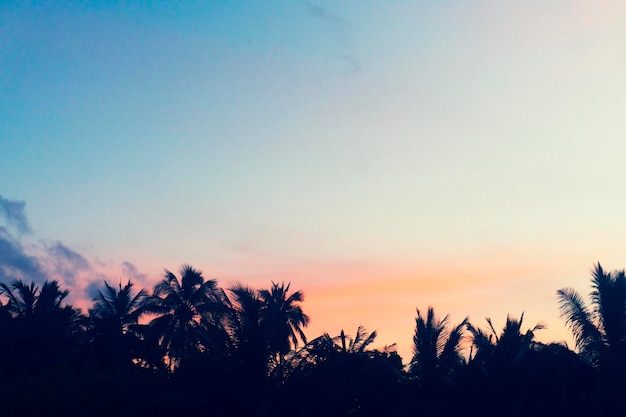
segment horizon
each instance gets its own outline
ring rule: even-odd
[[[22,273],[26,280],[57,279],[72,291],[70,302],[85,305],[94,286],[129,279],[150,290],[166,268],[175,271],[186,262],[225,288],[238,281],[259,289],[284,280],[305,293],[304,310],[313,318],[306,335],[354,333],[359,325],[379,333],[374,348],[395,343],[405,362],[409,360],[417,307],[424,312],[429,305],[456,324],[467,316],[480,328],[490,316],[498,330],[508,316],[524,316],[524,328],[543,322],[548,328],[537,333],[538,341],[566,341],[573,348],[568,329],[560,319],[556,291],[568,286],[587,296],[591,270],[597,261],[609,270],[624,269],[623,246],[626,228],[622,211],[626,122],[621,113],[626,96],[625,4],[616,1],[553,5],[535,1],[517,5],[437,3],[398,0],[384,5],[367,1],[356,5],[326,1],[204,3],[131,5],[114,3],[3,4],[0,13],[0,149],[0,282]]]
[[[438,318],[449,317],[448,326],[454,326],[465,318],[476,327],[486,329],[486,318],[491,319],[497,329],[502,327],[509,316],[516,319],[523,317],[523,329],[530,329],[537,324],[547,325],[535,335],[535,340],[544,343],[566,343],[570,349],[576,350],[569,328],[560,319],[561,329],[549,328],[548,322],[535,312],[524,310],[507,312],[503,317],[485,314],[478,319],[468,314],[458,316],[462,308],[477,312],[476,297],[470,303],[458,301],[460,297],[467,297],[468,293],[455,293],[451,288],[459,284],[453,281],[443,282],[450,273],[430,272],[430,288],[418,279],[407,279],[389,282],[379,280],[367,281],[358,278],[336,285],[311,286],[307,289],[306,282],[314,278],[305,276],[295,280],[267,278],[266,284],[259,275],[233,277],[227,282],[202,270],[195,265],[182,263],[175,268],[162,268],[163,272],[171,271],[178,275],[178,269],[184,265],[189,265],[199,270],[205,279],[212,279],[228,293],[232,286],[239,283],[258,289],[269,288],[272,282],[290,284],[290,290],[304,293],[303,310],[311,319],[311,324],[303,329],[309,341],[326,333],[334,338],[343,330],[348,337],[353,337],[358,327],[362,326],[369,332],[377,331],[378,335],[372,347],[377,350],[394,344],[405,365],[410,362],[412,355],[412,339],[415,329],[416,309],[424,312],[432,305]],[[14,279],[41,284],[45,281],[57,280],[64,288],[71,290],[65,302],[87,313],[98,291],[104,289],[104,281],[113,286],[130,281],[136,290],[144,289],[151,293],[154,286],[163,279],[163,273],[156,275],[140,272],[134,264],[127,261],[115,266],[95,258],[90,260],[61,242],[49,239],[34,238],[24,201],[6,199],[0,195],[0,240],[2,244],[2,255],[0,259],[0,282],[8,283]],[[414,300],[405,294],[408,289],[424,299],[426,293],[444,300],[448,297],[453,301],[453,314],[430,303],[415,306],[409,321],[404,313]],[[485,287],[474,289],[474,296],[481,297],[484,302],[501,289],[494,285],[490,288]],[[333,317],[332,324],[327,320],[318,324],[315,317],[325,313]],[[587,299],[589,295],[581,288],[566,285],[562,288],[573,288]],[[496,306],[509,305],[510,300],[495,298]],[[521,273],[508,269],[509,277],[513,281]],[[554,313],[560,314],[554,289]],[[390,317],[397,319],[402,316],[401,324],[387,322]],[[367,322],[380,324],[383,330],[369,326]],[[382,339],[389,336],[403,336],[398,340]],[[372,274],[372,268],[360,266],[368,274]],[[591,267],[585,284],[590,287]],[[347,270],[354,272],[357,267],[349,264]],[[477,281],[465,282],[466,289]],[[490,271],[489,275],[501,276],[496,272]],[[464,272],[456,269],[455,275]],[[309,292],[313,294],[311,303]],[[294,282],[306,285],[297,286]]]

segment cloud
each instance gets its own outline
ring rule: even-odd
[[[84,292],[90,300],[92,300],[97,297],[99,292],[105,288],[104,284],[105,280],[111,286],[112,282],[109,276],[104,274],[98,274],[96,278],[88,282],[87,283],[84,289]]]
[[[99,292],[103,291],[105,287],[104,283],[105,281],[110,285],[117,287],[117,285],[124,286],[129,279],[134,286],[134,291],[147,288],[147,282],[149,278],[147,274],[141,273],[133,263],[126,261],[121,264],[121,278],[113,279],[111,278],[110,274],[99,273],[96,278],[88,282],[84,288],[84,292],[91,301],[98,296]]]
[[[55,280],[71,291],[66,302],[82,307],[90,307],[91,300],[103,286],[103,282],[116,283],[119,279],[111,278],[122,276],[123,280],[130,279],[141,288],[147,284],[148,276],[140,272],[134,264],[128,261],[114,267],[109,263],[89,260],[82,254],[60,241],[53,241],[42,239],[25,238],[24,235],[32,233],[27,217],[24,211],[25,201],[10,201],[0,196],[0,218],[6,219],[7,227],[0,225],[0,282],[8,283],[14,280],[21,280],[27,283],[34,282],[39,285],[46,281]],[[28,239],[29,243],[25,245],[24,240]]]
[[[351,33],[350,26],[347,21],[332,13],[326,8],[320,5],[311,3],[307,3],[310,14],[312,17],[321,21],[330,26],[336,37],[341,47],[341,56],[348,66],[351,72],[358,72],[361,68],[361,64],[354,55],[349,45],[348,41]]]
[[[122,263],[122,273],[125,277],[133,282],[137,283],[141,285],[144,285],[148,277],[146,273],[140,273],[134,264],[130,262],[126,261]]]
[[[35,256],[27,254],[21,242],[13,237],[5,227],[0,227],[0,281],[5,282],[17,279],[29,281],[42,282],[46,280],[47,275],[41,264],[40,260]]]
[[[316,18],[326,21],[340,30],[345,31],[348,26],[346,22],[342,19],[336,15],[332,14],[323,6],[310,3],[308,5],[311,15]]]
[[[0,195],[0,217],[6,221],[8,226],[15,229],[22,234],[28,234],[33,233],[25,213],[25,201],[12,201],[5,198]]]
[[[46,245],[46,260],[50,271],[55,276],[61,278],[66,285],[73,286],[76,284],[76,278],[84,272],[88,272],[92,270],[90,263],[79,253],[69,248],[59,241]]]

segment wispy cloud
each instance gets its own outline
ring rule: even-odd
[[[143,287],[149,284],[147,275],[140,272],[135,265],[130,262],[114,265],[104,262],[91,261],[77,250],[60,241],[53,241],[42,239],[33,240],[32,238],[25,240],[25,234],[33,234],[25,210],[25,201],[10,201],[0,196],[0,220],[5,219],[6,226],[0,225],[0,282],[9,282],[13,280],[21,280],[40,284],[45,281],[56,280],[63,286],[71,290],[68,301],[85,307],[102,286],[105,280],[112,284],[120,279],[132,281]]]
[[[122,269],[122,273],[125,278],[130,280],[140,285],[140,286],[144,286],[148,284],[148,280],[149,278],[147,274],[141,273],[133,263],[126,261],[121,264]]]
[[[21,242],[10,233],[8,229],[4,227],[0,227],[0,281],[7,282],[15,279],[30,280],[41,282],[45,280],[47,275],[38,258],[27,253]]]
[[[318,4],[314,4],[309,2],[307,6],[312,17],[321,21],[330,27],[341,48],[341,57],[346,63],[350,72],[357,72],[361,69],[361,65],[359,61],[353,54],[349,41],[351,30],[350,26],[346,20],[331,12],[326,8]]]
[[[58,241],[53,243],[45,245],[46,253],[46,260],[49,266],[48,270],[58,277],[62,277],[63,281],[67,285],[72,286],[76,286],[76,280],[83,272],[91,272],[92,268],[90,264],[84,256],[66,246]]]
[[[4,219],[9,227],[13,228],[22,234],[30,234],[32,231],[29,222],[25,213],[25,201],[14,200],[16,201],[9,200],[0,195],[0,218]]]

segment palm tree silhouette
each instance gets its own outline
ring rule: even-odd
[[[596,369],[599,380],[599,387],[597,394],[599,405],[609,415],[622,415],[626,413],[626,405],[622,400],[623,392],[626,387],[626,272],[622,270],[607,273],[598,262],[592,272],[591,308],[587,307],[581,295],[569,287],[557,291],[562,317],[572,332],[579,355]]]
[[[304,313],[300,305],[304,300],[304,294],[300,291],[296,291],[289,294],[290,284],[285,285],[284,283],[278,284],[272,282],[272,287],[269,289],[261,289],[259,292],[259,298],[262,304],[261,311],[261,320],[262,324],[267,330],[267,336],[268,350],[271,355],[280,362],[280,359],[291,350],[292,344],[294,349],[298,347],[298,339],[301,339],[306,345],[307,339],[302,329],[308,325],[310,321],[309,316]]]
[[[426,377],[435,375],[448,376],[455,372],[465,361],[461,353],[461,342],[464,330],[467,323],[467,318],[457,325],[449,329],[449,320],[447,315],[441,320],[437,319],[433,307],[429,307],[425,318],[417,308],[416,328],[413,339],[413,357],[409,365],[409,373],[421,377]]]
[[[579,293],[569,287],[557,291],[561,312],[561,316],[572,331],[579,354],[595,367],[600,369],[607,370],[617,367],[622,371],[626,365],[626,274],[624,270],[617,271],[612,273],[604,271],[601,265],[597,263],[592,273],[591,309],[588,308]]]
[[[8,364],[8,368],[14,368],[18,362],[23,366],[23,370],[33,370],[43,366],[52,365],[58,357],[71,355],[75,354],[81,342],[78,337],[85,332],[85,318],[79,310],[74,308],[70,305],[63,305],[63,301],[69,294],[69,290],[62,290],[57,281],[45,281],[40,289],[34,282],[27,284],[20,280],[14,280],[10,284],[0,283],[0,295],[4,295],[7,299],[7,303],[2,307],[5,321],[9,326],[7,331],[14,337],[4,342],[12,345],[6,348],[10,350],[15,354],[14,365]],[[21,362],[17,360],[18,356],[28,360]]]
[[[146,312],[157,315],[150,323],[151,328],[158,334],[159,344],[164,354],[164,358],[169,369],[173,371],[180,366],[182,362],[199,352],[207,353],[222,348],[226,333],[223,323],[224,316],[226,312],[226,297],[223,291],[217,287],[217,280],[205,280],[201,272],[188,265],[182,265],[180,272],[180,279],[173,273],[166,269],[164,279],[154,287],[153,295],[147,299],[143,308]],[[221,340],[214,340],[215,333],[221,336]]]
[[[541,323],[536,324],[532,329],[522,332],[521,328],[523,323],[524,313],[522,313],[519,320],[507,315],[505,326],[500,334],[496,331],[490,318],[486,318],[489,328],[489,332],[484,332],[468,323],[467,327],[472,335],[473,346],[476,350],[473,358],[470,354],[470,361],[476,364],[480,364],[488,369],[488,371],[499,375],[503,375],[509,372],[515,363],[534,347],[534,342],[535,332],[546,327]]]
[[[278,368],[281,372],[282,391],[270,409],[272,415],[310,415],[341,416],[398,415],[396,411],[400,404],[401,382],[403,377],[401,359],[395,352],[394,345],[385,347],[382,351],[369,349],[376,337],[376,331],[368,333],[364,326],[359,326],[354,337],[349,336],[343,329],[337,337],[331,337],[327,332],[310,341],[300,349],[291,352],[285,356],[282,366]],[[309,395],[302,396],[301,392]]]
[[[39,290],[33,281],[28,285],[20,280],[13,280],[10,284],[0,283],[0,294],[4,295],[9,299],[5,307],[6,311],[14,318],[20,318],[31,317],[34,313]]]
[[[104,290],[99,290],[97,294],[93,299],[93,306],[89,311],[89,316],[94,328],[94,341],[99,359],[105,362],[108,366],[126,363],[130,365],[134,350],[138,350],[140,343],[138,321],[140,317],[144,312],[142,308],[144,302],[148,296],[147,292],[143,289],[134,294],[132,290],[133,285],[129,279],[124,288],[120,282],[118,290],[104,281]]]
[[[90,316],[99,320],[104,320],[114,325],[116,333],[123,334],[127,332],[131,326],[137,324],[142,312],[141,307],[148,294],[144,289],[140,289],[136,294],[133,294],[132,288],[134,284],[129,280],[123,288],[120,281],[118,290],[104,281],[104,293],[101,289],[93,300],[93,306],[89,311]]]
[[[351,353],[361,353],[365,352],[366,348],[374,342],[377,335],[376,331],[371,332],[368,336],[366,328],[362,326],[358,326],[356,334],[354,338],[352,338],[346,335],[343,329],[341,330],[340,335],[333,339],[340,343],[341,351]]]
[[[289,285],[272,283],[272,287],[268,289],[255,290],[242,284],[236,284],[229,289],[233,297],[232,306],[232,333],[237,349],[237,353],[251,381],[258,381],[267,376],[269,371],[279,365],[286,354],[291,351],[291,346],[297,348],[299,338],[306,344],[306,337],[301,329],[309,323],[309,317],[303,312],[299,303],[303,301],[303,294],[299,291],[289,294]]]

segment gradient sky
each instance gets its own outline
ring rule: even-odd
[[[162,276],[163,267],[174,271],[188,262],[225,287],[236,281],[267,288],[271,281],[290,281],[307,296],[304,307],[313,320],[307,334],[312,338],[324,332],[353,334],[359,324],[379,332],[377,347],[396,342],[405,361],[409,360],[416,308],[431,306],[457,323],[466,316],[481,327],[487,315],[500,327],[509,313],[517,317],[524,310],[527,328],[542,320],[549,326],[537,335],[545,341],[566,339],[568,333],[558,316],[556,290],[569,285],[587,294],[591,269],[598,260],[609,270],[625,267],[626,187],[626,3],[619,1],[528,1],[519,3],[442,1],[226,1],[204,2],[3,2],[0,6],[0,204],[0,280],[17,273],[59,279],[73,288],[72,299],[78,305],[101,280],[131,277],[148,288]]]

